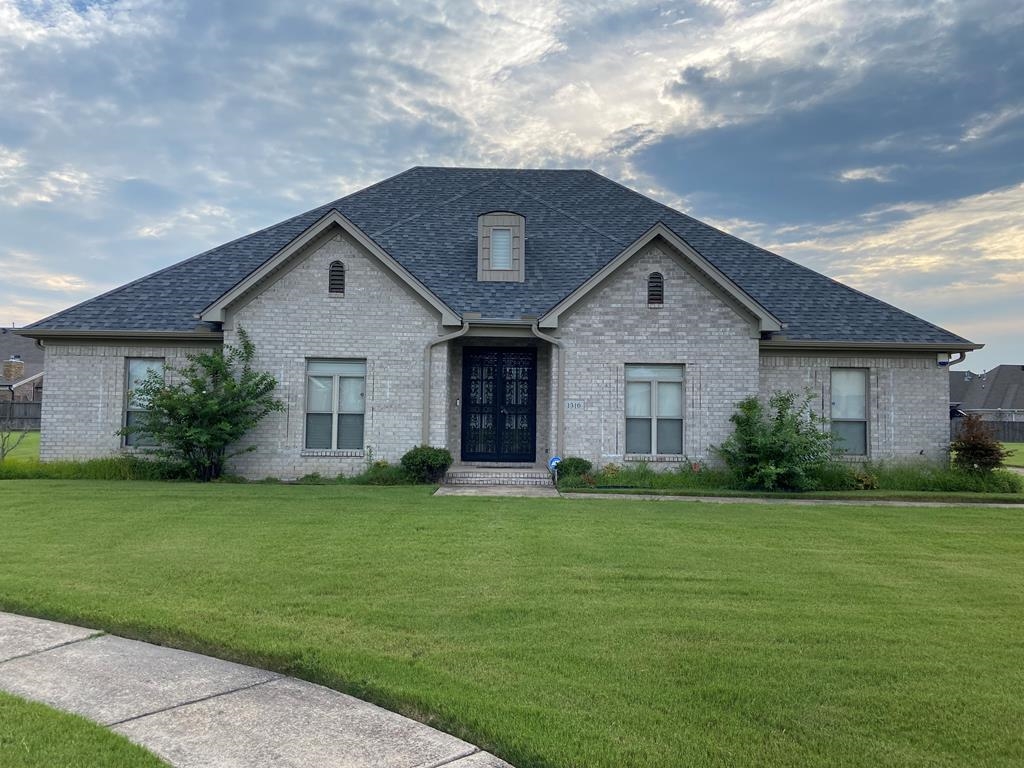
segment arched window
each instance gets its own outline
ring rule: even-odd
[[[343,295],[345,292],[345,265],[340,261],[335,261],[331,263],[329,270],[329,293]]]
[[[659,272],[653,272],[648,276],[647,289],[647,303],[650,305],[663,305],[664,301],[664,280],[663,275]]]

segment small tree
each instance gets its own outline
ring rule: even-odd
[[[0,403],[0,462],[4,461],[8,455],[14,451],[29,434],[29,430],[15,429],[13,417],[13,402]]]
[[[171,461],[181,463],[194,478],[205,482],[222,476],[226,459],[243,452],[254,450],[253,446],[231,454],[227,451],[270,412],[283,410],[283,404],[272,395],[277,383],[272,375],[251,369],[256,348],[243,328],[238,328],[239,345],[188,356],[188,364],[178,369],[167,367],[168,372],[176,373],[180,383],[168,384],[158,372],[151,371],[134,392],[134,396],[146,410],[140,417],[138,423],[120,430],[121,434],[141,433],[150,437],[158,446],[151,451]]]
[[[766,490],[812,490],[818,485],[822,472],[834,462],[832,436],[824,430],[824,421],[811,410],[809,394],[800,399],[793,392],[776,392],[769,400],[767,409],[756,397],[747,398],[738,404],[736,413],[730,419],[735,425],[735,431],[721,446],[714,449],[741,481],[751,487]]]
[[[965,418],[958,436],[951,444],[952,460],[955,467],[962,470],[974,472],[987,473],[1003,465],[1010,452],[995,437],[993,429],[976,414],[969,414]]]

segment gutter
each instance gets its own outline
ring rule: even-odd
[[[561,340],[540,331],[538,325],[538,321],[534,321],[530,328],[534,336],[551,344],[558,350],[558,375],[556,387],[556,438],[555,455],[561,456],[564,450],[564,416],[563,411],[565,380],[565,350]]]
[[[761,351],[778,350],[835,350],[868,351],[874,350],[912,352],[965,352],[973,351],[983,348],[985,344],[963,343],[946,343],[918,344],[906,342],[861,342],[839,341],[789,341],[782,339],[763,341],[759,343]]]
[[[39,340],[68,338],[73,339],[108,340],[118,340],[122,339],[139,340],[151,339],[158,340],[204,341],[221,342],[224,334],[220,331],[168,331],[146,330],[71,330],[37,329],[25,328],[14,331],[19,335]]]
[[[431,398],[431,356],[433,348],[439,344],[453,340],[466,334],[470,328],[468,320],[463,320],[461,328],[451,333],[440,336],[428,342],[424,347],[423,370],[423,402],[421,422],[421,445],[429,445],[430,410]]]

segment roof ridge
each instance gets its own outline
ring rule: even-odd
[[[351,197],[417,170],[421,166],[414,166],[375,183],[365,188],[358,189],[331,202],[317,206],[284,219],[261,229],[245,234],[159,269],[86,300],[71,306],[38,320],[22,329],[29,329],[58,317],[66,313],[118,293],[149,279],[154,278],[170,270],[201,258],[240,242],[285,225],[311,213],[330,208]],[[233,288],[244,276],[226,290]]]
[[[769,250],[676,209],[649,196],[628,187],[596,171],[590,170],[588,172],[618,187],[643,198],[661,207],[698,225],[714,231],[720,235],[740,242],[763,253],[781,260],[800,269],[822,278],[847,291],[861,296],[921,322],[935,329],[954,336],[967,343],[968,339],[898,307],[877,297],[866,293],[782,255]],[[671,230],[686,241],[669,222],[664,222]],[[699,249],[690,244],[699,253]]]
[[[425,215],[430,212],[447,205],[459,199],[475,192],[483,188],[494,184],[497,180],[492,179],[442,201],[428,207],[417,213],[395,222],[384,228],[368,234],[374,238],[406,224]]]
[[[602,231],[596,227],[582,220],[544,199],[513,184],[506,181],[498,182],[526,196],[531,198],[537,202],[584,227],[621,246],[629,245],[628,244]]]

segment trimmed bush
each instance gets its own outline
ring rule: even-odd
[[[447,449],[421,445],[410,450],[402,456],[400,463],[411,482],[424,483],[434,483],[439,482],[453,462],[451,454]]]
[[[578,457],[565,457],[557,466],[557,470],[559,478],[566,477],[577,477],[591,473],[593,466],[591,461]]]

